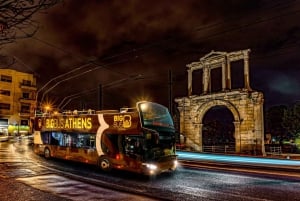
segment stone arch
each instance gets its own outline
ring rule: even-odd
[[[197,123],[202,123],[203,119],[204,116],[209,109],[215,106],[224,106],[228,108],[232,113],[234,117],[234,121],[236,122],[240,122],[241,118],[240,119],[240,115],[237,109],[231,102],[224,100],[213,100],[206,102],[199,106],[198,106],[196,110],[198,115],[196,115],[197,120],[198,119]]]
[[[238,110],[235,106],[235,105],[230,102],[231,101],[224,100],[220,100],[217,99],[205,102],[197,107],[195,112],[196,114],[195,119],[195,123],[200,125],[199,128],[199,137],[203,138],[202,137],[202,135],[203,119],[208,110],[216,106],[224,106],[232,113],[234,120],[233,125],[234,123],[235,130],[234,128],[235,146],[236,146],[235,149],[237,152],[240,152],[241,147],[240,138],[240,129],[241,119],[240,114]]]
[[[249,77],[249,57],[250,49],[231,52],[218,52],[213,51],[198,60],[187,65],[188,79],[188,94],[186,97],[176,98],[175,101],[178,105],[178,110],[180,114],[179,122],[180,126],[180,133],[185,136],[185,145],[197,151],[203,151],[202,144],[202,122],[204,115],[211,107],[221,105],[229,109],[233,115],[234,119],[236,146],[236,152],[243,153],[265,154],[264,141],[263,108],[263,93],[258,91],[253,90],[250,86]],[[233,89],[231,85],[231,62],[239,61],[240,60],[244,60],[244,87],[240,89]],[[222,72],[222,90],[218,92],[211,91],[211,81],[212,83],[211,71],[216,68],[221,68]],[[202,81],[202,94],[193,94],[192,86],[193,80],[193,72],[200,70],[203,72]]]

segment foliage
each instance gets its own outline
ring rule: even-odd
[[[286,109],[284,113],[283,118],[282,126],[291,134],[293,138],[298,137],[299,137],[300,133],[300,102],[297,102],[292,106]]]
[[[35,34],[39,27],[39,23],[32,19],[33,14],[39,11],[47,9],[53,6],[62,0],[0,0],[0,47],[5,44],[14,42],[17,39],[31,37]]]
[[[270,108],[266,111],[265,125],[266,133],[270,133],[272,136],[276,136],[281,138],[285,138],[284,134],[285,136],[286,131],[282,125],[283,121],[284,112],[286,111],[287,107],[288,106],[281,105],[277,106],[274,106]]]

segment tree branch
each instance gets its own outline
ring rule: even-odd
[[[63,0],[0,0],[0,47],[5,44],[14,42],[18,39],[21,39],[31,37],[36,33],[39,27],[39,23],[33,20],[32,21],[32,16],[39,11],[47,9],[61,2]]]

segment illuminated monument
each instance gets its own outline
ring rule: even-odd
[[[249,55],[250,49],[245,50],[230,52],[215,52],[213,51],[201,58],[198,62],[193,62],[187,65],[188,79],[188,96],[186,97],[176,98],[175,101],[178,105],[178,109],[180,113],[180,133],[184,134],[185,138],[185,146],[198,151],[203,151],[202,134],[203,122],[203,118],[208,110],[216,106],[224,106],[230,110],[233,116],[235,147],[235,153],[253,153],[265,155],[264,142],[263,111],[263,93],[251,89],[249,79]],[[242,60],[243,60],[244,84],[243,89],[232,89],[231,84],[231,63]],[[222,80],[222,89],[217,92],[211,92],[211,75],[212,69],[221,68]],[[193,72],[202,70],[202,95],[197,95],[193,94],[192,86],[193,80]]]

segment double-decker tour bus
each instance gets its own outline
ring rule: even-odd
[[[159,174],[166,171],[175,171],[177,166],[177,161],[175,141],[175,130],[171,116],[167,108],[157,103],[143,101],[137,103],[135,108],[123,108],[119,111],[115,110],[91,112],[80,112],[69,114],[47,114],[35,117],[34,146],[34,152],[48,158],[52,157],[98,165],[103,170],[108,171],[112,169],[118,169],[140,173],[147,175]]]

